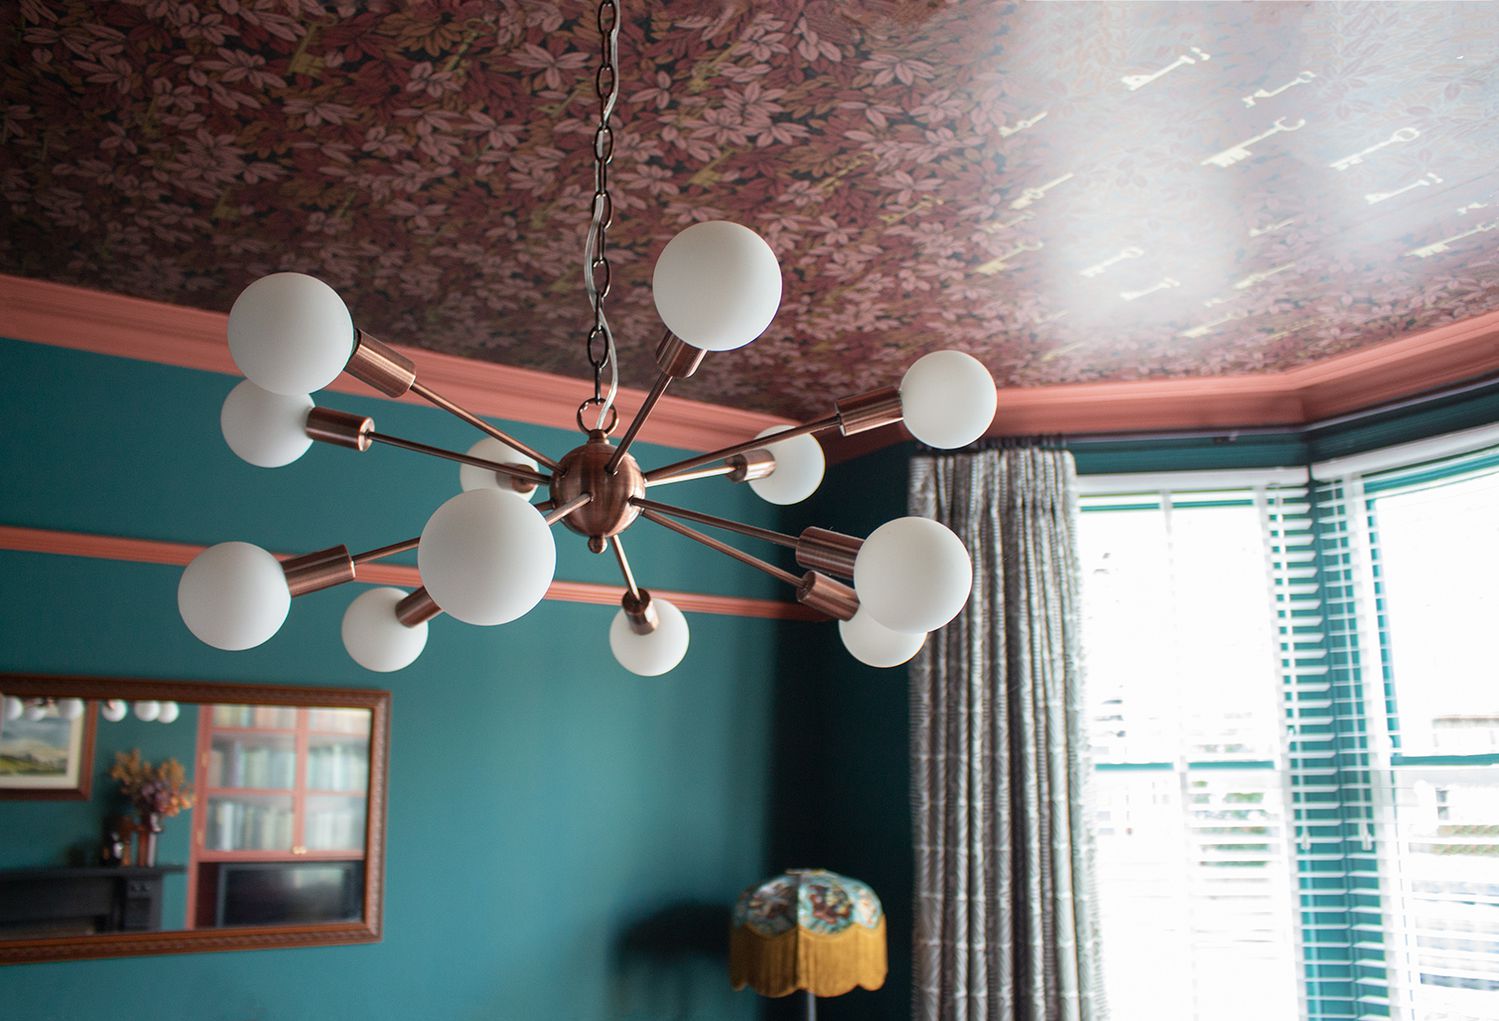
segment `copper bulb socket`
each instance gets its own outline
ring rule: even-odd
[[[388,397],[400,397],[408,392],[416,380],[415,363],[397,352],[391,347],[359,329],[354,351],[343,370]]]
[[[395,614],[398,621],[406,627],[415,627],[439,615],[443,612],[430,595],[425,587],[420,587],[405,596],[397,603]]]
[[[727,458],[726,462],[733,470],[727,474],[730,481],[738,483],[765,478],[774,472],[776,465],[774,454],[767,449],[754,449],[741,454],[737,454]]]
[[[507,485],[516,493],[527,496],[533,493],[539,487],[535,481],[517,476],[496,472],[496,476],[501,485]],[[512,467],[531,470],[530,464],[508,463]]]
[[[693,375],[704,359],[706,352],[688,344],[672,334],[667,334],[658,345],[656,352],[656,359],[661,372],[673,378],[687,378]]]
[[[852,578],[855,560],[863,543],[862,539],[826,529],[808,526],[798,537],[795,554],[798,565],[817,571],[821,571],[847,578]]]
[[[646,635],[654,632],[659,626],[659,616],[648,591],[641,589],[638,597],[627,591],[621,599],[622,608],[632,632],[638,635]]]
[[[294,597],[317,591],[355,580],[356,572],[355,564],[346,546],[341,545],[282,561],[282,567],[290,593]]]
[[[899,387],[886,386],[848,397],[838,399],[835,404],[841,435],[848,436],[903,421],[903,411]]]
[[[853,588],[815,571],[808,571],[797,588],[797,598],[802,604],[836,619],[843,620],[851,619],[858,610],[859,600]]]
[[[371,435],[374,431],[374,423],[371,418],[324,407],[315,407],[308,415],[304,430],[312,439],[360,451],[367,451],[373,442]]]

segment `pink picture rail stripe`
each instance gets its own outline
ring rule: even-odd
[[[125,562],[184,566],[205,547],[191,544],[4,525],[0,525],[0,550],[61,555]],[[750,618],[794,620],[816,620],[822,617],[801,604],[765,599],[652,589],[652,594],[668,599],[684,611]],[[617,606],[623,589],[617,586],[575,581],[553,581],[544,598],[556,601]],[[385,563],[360,565],[358,582],[396,585],[413,588],[421,584],[415,566]]]
[[[0,274],[0,337],[238,376],[226,343],[226,314]],[[591,393],[591,384],[579,379],[463,358],[394,343],[392,347],[415,361],[422,383],[479,415],[573,430],[578,403]],[[783,417],[727,408],[670,395],[662,399],[640,437],[645,441],[693,451],[710,450],[740,442],[771,426],[793,424]],[[617,400],[622,422],[628,423],[645,398],[644,391],[621,387]],[[341,376],[328,389],[366,397],[381,397],[363,383]],[[410,395],[402,400],[424,404]]]

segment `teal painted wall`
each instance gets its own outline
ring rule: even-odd
[[[607,648],[608,608],[549,601],[502,628],[477,628],[439,617],[423,658],[400,674],[372,675],[349,661],[338,640],[338,620],[357,587],[298,598],[283,632],[261,648],[233,655],[202,646],[185,631],[175,610],[178,568],[0,552],[0,670],[389,688],[393,694],[385,939],[378,945],[0,967],[0,1014],[44,1021],[109,1015],[202,1021],[316,1017],[526,1019],[751,1018],[759,998],[728,990],[723,955],[728,908],[739,890],[767,872],[773,703],[778,675],[806,678],[803,666],[787,660],[812,627],[691,613],[692,645],[684,664],[667,677],[641,680],[615,666]],[[218,406],[234,381],[217,375],[0,340],[0,403],[7,411],[0,442],[0,523],[206,543],[238,538],[287,552],[343,543],[359,550],[417,534],[438,500],[458,491],[455,467],[391,449],[359,454],[319,446],[291,467],[267,472],[238,462],[217,436]],[[642,585],[785,598],[773,581],[657,529],[636,528],[630,548]],[[463,449],[475,436],[432,409],[331,394],[327,404],[374,415],[382,431]],[[673,486],[671,500],[775,528],[781,513],[719,479]],[[559,528],[559,579],[613,581],[614,568]],[[516,425],[523,438],[558,453],[576,437],[556,430]],[[647,466],[680,453],[643,446]]]
[[[875,992],[856,988],[844,996],[820,1001],[817,1015],[824,1021],[897,1021],[911,1017],[911,933],[913,881],[912,827],[909,812],[909,726],[907,669],[872,669],[849,657],[833,627],[809,626],[794,636],[799,670],[782,669],[777,685],[771,854],[774,869],[820,866],[868,882],[886,910],[890,972],[885,987]],[[887,520],[906,515],[907,447],[894,447],[831,468],[817,495],[803,505],[803,520],[863,536]],[[798,997],[766,1002],[768,1019],[802,1018]]]
[[[106,818],[131,813],[109,773],[116,753],[138,749],[146,761],[156,764],[169,757],[182,763],[192,783],[199,713],[195,706],[183,705],[178,719],[170,725],[141,721],[131,714],[114,724],[98,716],[89,801],[0,801],[0,868],[16,868],[94,864],[101,846]],[[187,814],[164,820],[158,843],[158,864],[187,865],[191,840]],[[182,928],[186,917],[186,873],[166,875],[163,888],[163,927]]]

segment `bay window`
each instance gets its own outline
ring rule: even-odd
[[[1499,1018],[1499,673],[1492,650],[1499,628],[1499,452],[1493,431],[1429,445],[1299,469],[1149,476],[1082,476],[1080,539],[1105,985],[1114,1016],[1182,1021],[1375,1018],[1458,1021]]]

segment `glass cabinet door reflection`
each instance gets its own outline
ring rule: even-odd
[[[194,927],[345,921],[357,918],[362,899],[371,712],[361,708],[214,705],[205,713],[199,743],[206,782],[202,792],[202,810],[194,828],[194,863],[190,878],[189,917]]]

